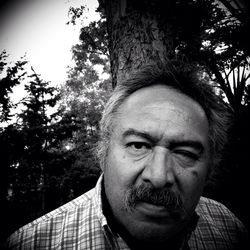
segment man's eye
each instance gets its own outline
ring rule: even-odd
[[[150,151],[151,146],[147,143],[143,142],[131,142],[127,144],[127,147],[131,153],[140,154],[146,153],[149,149]]]
[[[179,155],[177,156],[179,157],[183,160],[187,161],[191,162],[189,161],[193,161],[193,162],[198,160],[199,159],[199,155],[190,151],[184,150],[178,150],[174,152],[176,153],[175,154]]]

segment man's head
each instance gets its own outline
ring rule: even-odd
[[[167,68],[152,66],[146,68],[119,85],[115,90],[105,109],[101,125],[101,131],[102,135],[99,147],[99,154],[101,166],[104,172],[104,185],[106,197],[114,217],[119,225],[130,235],[138,240],[156,242],[169,240],[184,229],[192,216],[205,184],[209,172],[213,165],[219,160],[226,138],[227,121],[223,107],[209,86],[197,79],[193,73],[172,65]]]

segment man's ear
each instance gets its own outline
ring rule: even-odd
[[[109,149],[105,148],[106,149],[101,152],[101,155],[98,156],[100,157],[99,160],[100,168],[103,173],[105,170],[106,162],[107,154],[108,154],[107,150]]]
[[[102,172],[106,172],[105,171],[107,164],[107,159],[110,152],[110,150],[111,138],[108,138],[100,140],[96,149],[96,154],[97,158],[99,161],[99,166]]]
[[[105,168],[103,165],[103,164],[100,164],[100,168],[103,173]]]

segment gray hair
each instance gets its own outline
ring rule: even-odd
[[[204,110],[208,120],[209,126],[209,143],[212,160],[210,164],[214,167],[218,165],[222,158],[224,149],[228,139],[228,131],[232,122],[232,117],[226,104],[216,95],[212,86],[208,83],[201,79],[200,75],[198,70],[190,65],[175,62],[168,65],[150,65],[146,66],[121,83],[116,87],[105,108],[103,114],[100,124],[100,137],[96,152],[101,167],[104,167],[106,158],[109,148],[110,139],[115,126],[115,121],[120,107],[131,94],[140,89],[158,84],[160,84],[171,87],[188,96],[197,102]]]

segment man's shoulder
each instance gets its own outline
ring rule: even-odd
[[[234,219],[238,219],[237,218],[232,211],[223,204],[222,203],[217,201],[210,198],[205,197],[201,197],[199,201],[197,206],[196,211],[200,216],[212,216],[216,218],[220,218],[220,216],[226,217]]]
[[[204,197],[201,197],[197,206],[196,211],[198,215],[202,218],[204,218],[215,225],[228,224],[226,225],[235,224],[233,225],[238,226],[242,227],[243,226],[239,219],[237,218],[233,212],[224,205],[221,203],[212,199]]]
[[[33,245],[35,241],[46,244],[49,242],[54,244],[58,238],[60,238],[62,233],[66,234],[69,239],[71,234],[79,227],[79,221],[89,220],[92,215],[93,218],[93,211],[94,203],[93,199],[94,195],[94,189],[89,191],[56,209],[44,215],[20,228],[17,230],[8,238],[7,243],[15,249],[15,245],[16,246],[20,244],[30,249],[34,249],[30,246]]]
[[[41,223],[45,223],[50,221],[57,222],[55,221],[62,219],[66,215],[70,216],[75,214],[73,213],[80,213],[84,214],[84,211],[90,210],[89,209],[92,204],[92,198],[94,193],[94,189],[91,189],[91,190],[72,200],[63,205],[48,213],[31,222],[17,230],[17,231],[29,229],[27,228],[37,226]]]
[[[207,214],[217,214],[222,212],[224,215],[224,213],[228,214],[227,213],[231,215],[232,214],[228,208],[226,206],[219,202],[210,198],[204,197],[202,196],[199,201],[197,207],[197,211],[198,213]]]
[[[242,223],[226,206],[219,202],[209,198],[201,197],[198,204],[196,208],[196,212],[199,217],[198,223],[193,235],[193,244],[200,244],[198,249],[242,249],[237,247],[245,244],[248,240],[248,234],[245,227]],[[211,246],[210,248],[207,246]]]

